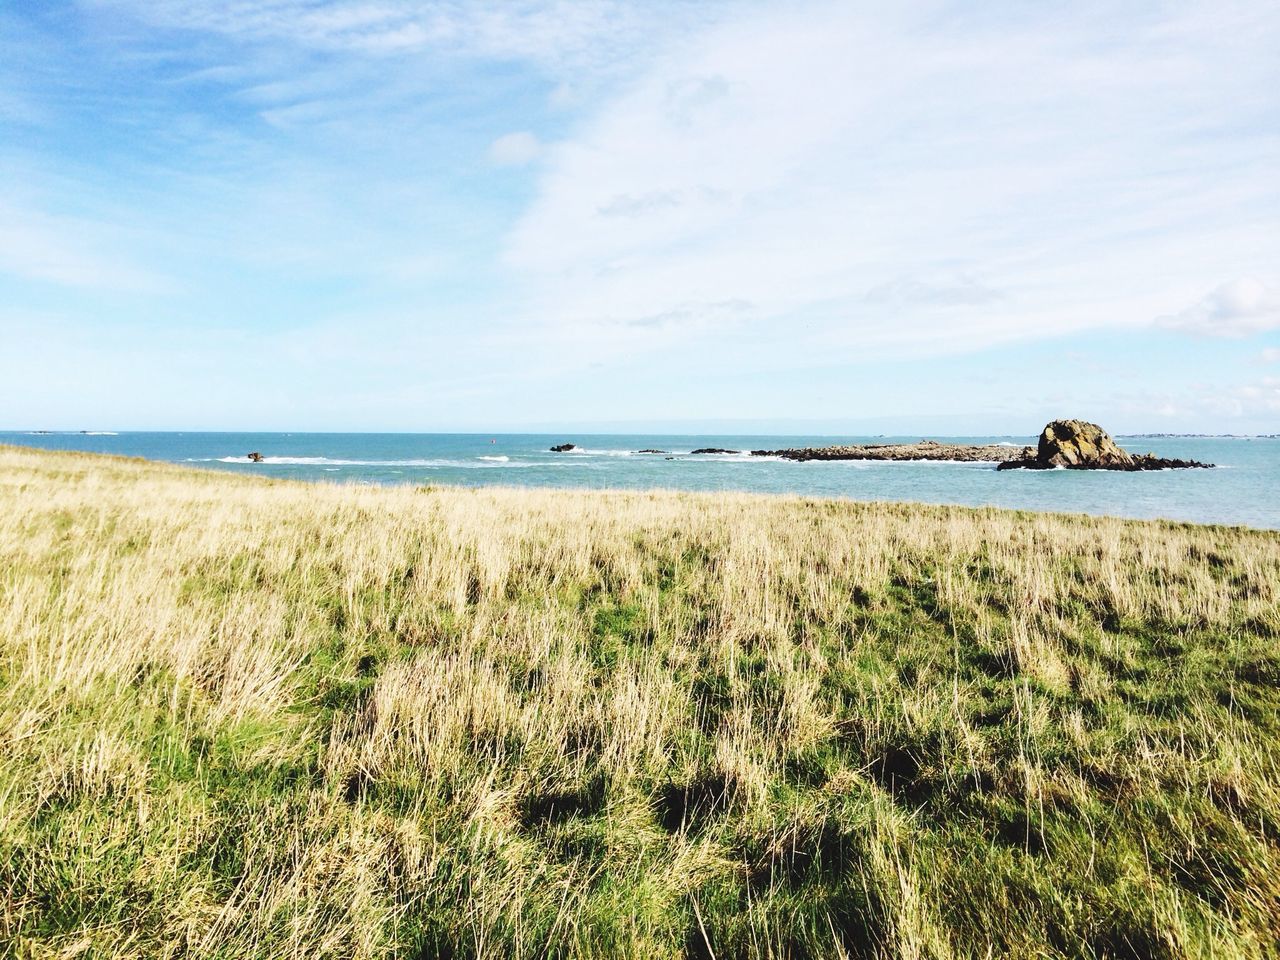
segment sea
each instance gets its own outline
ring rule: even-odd
[[[748,450],[854,443],[919,441],[922,436],[775,436],[522,434],[251,433],[86,431],[82,432],[0,431],[0,443],[133,456],[231,473],[346,484],[487,486],[749,492],[878,501],[899,501],[1001,507],[1280,529],[1280,437],[1116,437],[1118,443],[1132,452],[1214,463],[1218,468],[1129,473],[1102,471],[997,471],[994,464],[941,462],[796,462],[750,456]],[[935,437],[938,441],[1008,445],[1011,452],[1036,442],[1033,436]],[[709,447],[743,451],[737,454],[695,455],[690,451]],[[550,446],[575,443],[573,452],[554,453]],[[246,454],[260,451],[263,462],[252,462]]]

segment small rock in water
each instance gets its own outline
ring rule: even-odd
[[[719,448],[709,448],[696,449],[691,451],[691,455],[722,454],[737,454],[741,451]]]
[[[576,444],[570,443],[565,443],[563,444],[555,445],[550,448],[550,452],[567,452],[576,449]]]
[[[248,453],[247,457],[251,462],[259,463],[264,461],[263,455],[257,451]]]

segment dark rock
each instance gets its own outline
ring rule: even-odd
[[[998,445],[949,444],[931,440],[923,440],[917,443],[840,445],[816,448],[798,448],[775,450],[752,450],[752,456],[770,456],[799,462],[814,461],[923,461],[983,462],[998,463],[1009,457],[1010,447]],[[1022,456],[1031,456],[1034,452],[1031,447],[1022,449]]]
[[[642,449],[636,452],[643,454],[666,454],[667,451],[656,449]]]
[[[577,448],[576,444],[570,443],[565,443],[550,447],[550,452],[566,452],[571,451]]]
[[[1105,470],[1127,472],[1137,472],[1170,469],[1214,468],[1214,464],[1197,461],[1158,457],[1153,454],[1133,455],[1131,462],[1103,464],[1089,463],[1063,466],[1062,469],[1082,470]],[[1055,465],[1042,463],[1036,457],[1004,462],[997,466],[997,470],[1022,469],[1056,469]]]
[[[1153,454],[1133,455],[1119,447],[1099,425],[1079,420],[1056,420],[1047,425],[1042,432],[1034,455],[1027,449],[1021,458],[1002,462],[997,469],[1094,469],[1124,471],[1137,471],[1190,468],[1207,468],[1213,465],[1199,462],[1160,458]]]
[[[248,454],[247,457],[251,462],[260,463],[264,461],[264,456],[259,452],[255,451]]]
[[[691,451],[691,455],[724,454],[738,454],[742,451],[719,448],[713,448],[709,447],[696,449]]]

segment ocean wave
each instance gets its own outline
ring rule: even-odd
[[[580,456],[599,456],[630,457],[635,455],[635,451],[628,449],[601,449],[576,447],[563,453]]]
[[[457,461],[434,459],[373,460],[297,456],[264,456],[259,463],[270,465],[284,465],[338,467],[347,466],[397,467],[425,467],[459,465]],[[217,462],[245,464],[255,463],[245,455],[214,458]]]
[[[211,462],[230,463],[249,466],[268,465],[322,467],[328,472],[344,467],[409,468],[501,469],[546,466],[565,466],[564,462],[556,463],[524,462],[511,463],[508,456],[482,456],[472,459],[423,458],[419,459],[389,459],[385,460],[332,458],[320,456],[265,456],[258,462],[249,460],[246,455],[200,458],[187,458],[187,462]]]
[[[932,458],[900,460],[855,459],[841,460],[817,460],[805,461],[806,465],[822,464],[830,466],[835,465],[864,468],[893,467],[905,467],[913,465],[934,466],[950,466],[973,469],[987,469],[994,470],[999,464],[995,461],[966,461]]]

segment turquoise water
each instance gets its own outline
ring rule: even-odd
[[[1116,439],[1130,451],[1217,463],[1220,469],[1132,473],[1060,471],[996,471],[993,464],[828,462],[799,463],[742,456],[689,456],[694,448],[768,449],[837,443],[915,441],[921,437],[690,436],[650,435],[532,435],[196,433],[43,434],[0,432],[0,442],[128,455],[244,474],[351,483],[491,485],[587,488],[730,490],[858,499],[981,505],[1280,528],[1280,439],[1194,438]],[[959,442],[1010,443],[1011,449],[1035,442],[1033,437],[936,437]],[[573,441],[583,449],[567,454],[550,453],[550,445]],[[259,450],[268,460],[251,464],[245,454]],[[666,455],[638,454],[644,447],[668,451]]]

